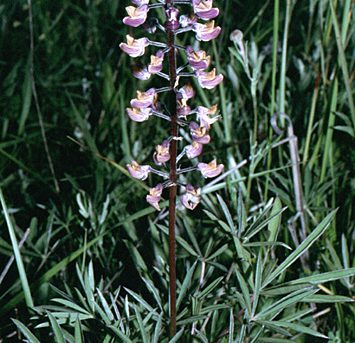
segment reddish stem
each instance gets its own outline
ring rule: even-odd
[[[170,181],[174,184],[170,187],[169,200],[169,277],[170,299],[170,336],[173,337],[176,333],[176,241],[175,236],[176,214],[176,200],[177,188],[176,184],[177,178],[177,167],[176,163],[177,153],[177,141],[173,139],[170,145]],[[177,67],[175,41],[175,35],[172,29],[167,25],[168,46],[170,50],[168,54],[169,66],[169,73],[171,90],[170,109],[169,107],[171,118],[171,137],[177,137],[178,133],[177,112],[177,99],[175,90],[175,86],[177,78],[177,73],[176,69]],[[166,10],[173,6],[173,0],[166,0]]]

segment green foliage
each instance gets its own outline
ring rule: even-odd
[[[203,190],[203,203],[193,212],[179,211],[177,224],[178,334],[168,339],[168,254],[166,201],[159,215],[145,203],[146,186],[130,178],[124,166],[132,157],[144,162],[165,135],[167,127],[153,118],[143,128],[138,123],[128,124],[124,109],[136,90],[155,85],[142,83],[132,79],[130,62],[117,48],[127,32],[120,21],[128,1],[32,1],[34,33],[34,76],[50,152],[60,187],[57,194],[46,156],[32,90],[28,3],[24,0],[5,0],[0,3],[0,179],[2,207],[0,249],[0,340],[12,342],[158,342],[207,343],[262,342],[323,342],[326,336],[330,342],[348,343],[355,341],[354,318],[354,217],[353,210],[355,157],[351,150],[354,134],[354,112],[351,94],[354,64],[352,56],[354,29],[352,25],[354,6],[350,0],[272,1],[216,1],[221,8],[223,32],[213,49],[215,65],[227,78],[214,94],[198,90],[198,101],[206,105],[218,103],[223,117],[212,134],[212,141],[203,156],[207,160],[217,155],[229,171],[228,177],[207,183]],[[292,121],[299,148],[300,183],[295,182],[293,164],[287,133],[275,133],[270,124],[271,116],[284,110]],[[243,30],[246,55],[242,56],[228,36],[235,29]],[[296,199],[297,190],[302,195],[306,231],[304,238]],[[239,162],[246,160],[241,168],[236,168]]]

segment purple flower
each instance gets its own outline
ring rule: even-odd
[[[199,83],[202,88],[211,89],[212,89],[218,85],[222,82],[224,78],[222,74],[216,75],[216,70],[215,68],[210,72],[206,72],[198,70],[196,73],[197,79]]]
[[[157,210],[159,211],[161,210],[159,205],[159,201],[160,202],[163,189],[163,185],[162,184],[158,184],[156,187],[152,188],[150,188],[149,193],[146,197],[147,202]]]
[[[192,0],[194,12],[199,18],[206,20],[209,20],[214,18],[218,16],[219,12],[219,8],[213,8],[213,0]]]
[[[167,18],[167,27],[172,30],[177,30],[179,27],[180,26],[178,17],[179,15],[179,11],[178,9],[174,7],[170,7],[166,12]]]
[[[135,161],[134,160],[130,163],[132,164],[127,164],[126,166],[131,176],[135,178],[143,181],[143,180],[147,179],[150,171],[150,167],[149,165],[145,165],[141,166]]]
[[[170,160],[170,155],[169,148],[170,150],[170,145],[169,141],[165,140],[161,145],[158,145],[157,144],[155,153],[153,155],[153,159],[155,163],[155,164],[160,165]]]
[[[147,5],[149,4],[149,0],[132,0],[132,3],[136,5],[137,6]]]
[[[192,86],[190,85],[186,85],[179,89],[177,95],[178,99],[183,99],[188,100],[194,97],[195,96],[195,92]]]
[[[138,122],[143,122],[149,119],[149,118],[152,114],[152,112],[151,108],[127,108],[126,111],[131,120]]]
[[[154,74],[155,74],[162,71],[163,67],[164,53],[162,50],[159,50],[156,54],[151,56],[151,61],[148,67],[148,69],[149,73]]]
[[[179,19],[180,26],[184,28],[191,26],[197,22],[197,20],[196,16],[190,17],[186,15],[181,15]]]
[[[137,96],[134,100],[133,98],[130,103],[132,107],[141,109],[146,108],[153,106],[155,102],[157,97],[156,90],[152,88],[145,92],[143,92],[137,91]]]
[[[185,147],[186,156],[190,159],[192,159],[201,155],[203,148],[203,144],[199,143],[195,141],[193,141],[192,144]]]
[[[203,176],[203,177],[208,178],[212,178],[218,176],[224,169],[224,165],[222,164],[217,165],[217,162],[215,158],[214,160],[207,164],[205,163],[199,163],[197,166],[197,167]]]
[[[218,107],[219,106],[215,105],[210,108],[207,108],[202,106],[198,106],[197,109],[197,118],[200,122],[200,125],[205,127],[210,130],[210,125],[219,120],[219,116],[213,116],[216,114]]]
[[[144,80],[142,81],[148,80],[151,76],[151,74],[146,67],[142,67],[144,68],[135,68],[133,69],[133,73],[134,77],[135,77],[140,80]]]
[[[187,104],[187,100],[186,99],[182,99],[177,101],[177,113],[180,118],[186,118],[186,116],[190,114],[191,110],[191,107]]]
[[[119,47],[126,53],[130,56],[134,58],[137,57],[144,55],[145,51],[145,49],[149,44],[149,40],[146,38],[135,39],[129,35],[127,35],[127,43],[120,43]]]
[[[210,64],[210,56],[207,56],[206,52],[202,50],[196,51],[190,46],[186,48],[187,58],[190,65],[194,70],[202,70],[207,69]]]
[[[197,123],[193,122],[191,122],[189,126],[192,139],[196,142],[202,144],[208,144],[210,141],[210,137],[208,134],[208,130],[203,126],[200,127]]]
[[[196,36],[197,40],[202,41],[209,41],[214,39],[220,34],[221,30],[220,26],[214,27],[214,21],[212,21],[205,24],[197,23],[196,22],[193,26],[193,30],[196,34]]]
[[[128,14],[128,16],[123,19],[123,23],[129,26],[136,27],[137,27],[143,24],[146,20],[149,9],[148,5],[143,5],[137,8],[133,6],[129,6],[125,8]]]
[[[187,186],[186,184],[186,192],[185,194],[181,196],[181,202],[186,208],[190,210],[194,210],[199,203],[200,201],[200,195],[201,191],[200,188],[195,189],[192,185],[188,184]]]

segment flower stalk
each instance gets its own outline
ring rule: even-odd
[[[166,35],[161,43],[155,36],[153,40],[146,37],[137,39],[127,34],[127,43],[120,43],[120,48],[134,59],[144,55],[149,46],[159,50],[150,57],[150,62],[147,66],[134,68],[133,75],[140,80],[149,80],[153,74],[167,84],[157,88],[151,88],[146,91],[137,91],[136,98],[132,99],[126,113],[130,119],[137,122],[143,122],[154,116],[166,120],[170,123],[170,136],[157,146],[153,155],[154,164],[166,170],[160,171],[148,165],[139,165],[135,160],[126,166],[132,177],[143,181],[155,174],[164,180],[151,189],[146,197],[147,202],[157,210],[161,210],[159,205],[165,188],[169,188],[169,298],[170,322],[169,329],[171,338],[176,334],[176,227],[177,207],[181,206],[193,211],[199,204],[201,197],[201,188],[181,182],[180,178],[185,181],[189,175],[196,172],[200,172],[200,179],[218,177],[225,167],[214,159],[209,163],[195,161],[203,152],[204,147],[212,140],[209,132],[213,123],[220,119],[216,105],[209,108],[201,106],[191,108],[189,103],[195,96],[195,91],[185,80],[189,78],[196,78],[201,88],[213,89],[223,81],[223,75],[216,73],[216,69],[209,70],[211,59],[204,50],[196,50],[191,46],[180,46],[176,41],[176,35],[193,33],[198,42],[207,42],[216,38],[222,30],[216,25],[214,20],[219,13],[218,8],[213,8],[213,0],[157,0],[153,3],[149,0],[132,0],[133,5],[126,8],[128,16],[123,19],[124,24],[133,27],[142,26],[149,34]],[[165,10],[165,23],[159,23],[158,17],[148,18],[148,11]],[[178,54],[184,55],[188,63],[178,66]],[[180,15],[180,7],[185,9],[188,5],[191,10],[186,9],[186,14]],[[177,202],[178,187],[183,189],[183,193]],[[184,137],[190,144],[180,148]],[[182,166],[186,159],[192,162],[192,166]],[[164,104],[159,99],[165,99]],[[182,130],[181,138],[178,134]]]

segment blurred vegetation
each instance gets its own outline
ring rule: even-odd
[[[354,231],[355,155],[352,150],[355,129],[352,87],[354,74],[354,4],[349,0],[269,1],[216,0],[223,14],[217,20],[223,31],[215,44],[207,45],[215,65],[226,77],[225,83],[213,92],[198,91],[196,104],[218,104],[223,118],[212,132],[212,141],[203,157],[206,161],[215,156],[230,169],[246,158],[249,162],[213,186],[207,186],[203,202],[195,212],[180,212],[178,223],[178,293],[180,300],[177,342],[308,342],[325,341],[319,333],[326,335],[331,342],[355,342],[353,297],[354,271]],[[142,124],[129,122],[124,111],[137,89],[145,89],[151,84],[136,81],[131,75],[132,61],[119,50],[118,45],[131,30],[121,24],[128,1],[78,0],[42,1],[2,0],[0,6],[0,186],[3,191],[0,246],[0,342],[36,341],[28,329],[42,342],[167,342],[168,305],[166,215],[154,212],[145,202],[146,187],[128,177],[123,166],[133,158],[141,162],[150,161],[154,146],[165,138],[167,126],[156,118]],[[270,124],[274,114],[285,113],[291,120],[298,140],[300,167],[299,188],[294,177],[288,137],[295,141],[289,130],[277,133]],[[301,236],[294,190],[303,192],[307,240]],[[235,28],[243,31],[248,53],[244,58],[228,36]],[[34,49],[31,49],[30,12],[32,16]],[[193,37],[185,34],[183,43],[191,43]],[[25,269],[17,267],[21,256]],[[281,116],[279,126],[289,123]],[[28,310],[29,298],[36,308]],[[9,260],[14,253],[16,258],[10,266]],[[43,131],[49,144],[46,150]],[[30,289],[24,288],[27,278]]]

